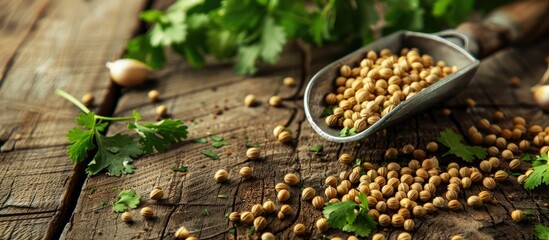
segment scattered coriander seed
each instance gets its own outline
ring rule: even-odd
[[[512,220],[516,222],[520,222],[524,220],[525,216],[523,212],[524,211],[518,210],[514,210],[511,214]]]
[[[500,182],[505,181],[508,177],[508,173],[503,170],[498,170],[494,175],[494,179],[498,182]]]
[[[131,212],[125,211],[127,212],[122,213],[121,218],[122,221],[127,223],[131,223],[133,220],[133,214]]]
[[[284,189],[280,190],[277,194],[277,198],[280,202],[284,202],[288,200],[290,197],[290,192],[287,190]]]
[[[286,217],[285,216],[280,210],[277,214],[277,218],[280,220],[282,220]]]
[[[291,206],[287,204],[285,204],[281,206],[280,211],[281,212],[286,216],[291,215],[293,212],[293,210]]]
[[[284,176],[284,182],[291,186],[295,186],[295,185],[299,184],[300,180],[299,180],[298,176],[292,173],[289,173]]]
[[[386,240],[385,234],[384,236],[382,233],[377,233],[372,236],[372,240]]]
[[[452,210],[453,211],[457,211],[462,209],[462,207],[461,203],[457,200],[453,199],[455,200],[449,200],[448,205],[447,204],[448,209]]]
[[[397,240],[411,240],[412,238],[412,237],[409,233],[405,232],[402,232],[398,234]]]
[[[258,148],[252,147],[253,148],[249,148],[246,152],[246,155],[248,159],[253,160],[255,160],[259,158],[260,154],[260,150]]]
[[[269,232],[264,232],[261,236],[261,240],[276,240],[276,237],[274,236],[275,235]]]
[[[508,160],[512,159],[514,158],[514,154],[512,153],[513,152],[507,149],[506,149],[504,150],[503,150],[501,154],[503,159]]]
[[[339,158],[339,162],[343,164],[347,164],[347,165],[352,163],[352,157],[351,155],[347,153],[343,153]]]
[[[431,141],[433,142],[429,142],[426,147],[427,151],[428,151],[432,153],[437,152],[438,150],[438,146],[437,142]]]
[[[254,204],[252,207],[251,211],[255,218],[256,217],[263,215],[265,212],[265,211],[262,204]]]
[[[153,189],[150,194],[150,199],[153,200],[157,201],[163,198],[164,194],[163,190],[161,188],[157,187]]]
[[[292,77],[285,77],[283,80],[283,84],[287,87],[292,87],[296,85],[296,82],[294,78]]]
[[[523,175],[518,176],[517,179],[517,183],[521,185],[525,183],[523,182],[525,182],[527,177],[525,177],[527,176],[523,174]]]
[[[140,212],[141,216],[142,216],[147,219],[149,219],[153,217],[154,215],[153,209],[150,207],[143,207]]]
[[[302,190],[302,200],[307,201],[311,200],[312,199],[316,196],[316,192],[314,188],[308,187]]]
[[[288,186],[284,183],[277,183],[275,187],[275,189],[278,193],[281,190],[288,190]]]
[[[479,198],[484,202],[489,202],[491,198],[491,193],[488,191],[481,191],[478,195]]]
[[[495,119],[499,121],[505,120],[504,119],[505,117],[503,112],[501,111],[496,111],[496,113],[495,111],[493,115],[494,119]]]
[[[490,177],[485,177],[483,180],[483,185],[487,188],[491,190],[495,189],[497,184],[496,183],[494,179]]]
[[[155,90],[150,90],[152,91],[149,91],[147,95],[150,101],[155,102],[159,100],[160,96],[160,95],[159,91]]]
[[[477,196],[473,196],[475,195],[471,196],[467,199],[467,204],[472,207],[474,208],[478,208],[482,206],[483,205],[483,201]]]
[[[325,218],[319,218],[315,223],[316,228],[321,232],[324,232],[328,230],[329,229],[329,225],[327,219]]]
[[[471,98],[469,98],[465,99],[465,101],[466,105],[470,108],[475,107],[476,103],[476,101],[475,100]]]
[[[313,207],[315,207],[317,209],[321,209],[323,208],[325,203],[323,198],[321,196],[317,196],[312,199],[312,203]]]
[[[81,100],[84,105],[88,107],[92,106],[94,103],[94,101],[95,99],[93,94],[88,92],[89,93],[87,93],[83,95]]]
[[[231,214],[230,212],[229,219],[230,221],[235,223],[240,221],[241,216],[239,212],[232,212]]]
[[[481,170],[487,173],[490,173],[492,169],[492,167],[491,163],[487,160],[483,160],[483,162],[482,160],[479,166]]]
[[[281,125],[276,126],[273,130],[273,136],[274,134],[275,138],[279,138],[278,137],[280,134],[281,133],[285,130],[285,127]]]
[[[267,214],[272,213],[275,211],[275,207],[276,207],[274,202],[270,200],[267,200],[267,201],[263,203],[263,206],[262,204],[264,210]]]
[[[242,178],[247,179],[251,178],[253,174],[253,170],[249,167],[244,167],[240,169],[239,173]]]
[[[240,221],[245,224],[252,224],[254,220],[254,214],[253,216],[252,212],[247,211],[240,213]]]
[[[156,113],[157,117],[161,118],[166,116],[167,114],[167,107],[164,105],[160,105],[156,107]]]
[[[441,114],[446,117],[450,116],[451,114],[451,110],[447,108],[443,108],[441,111]]]
[[[512,170],[516,170],[520,168],[522,163],[523,162],[519,159],[513,159],[509,164],[509,168]]]
[[[286,131],[282,131],[278,136],[278,141],[279,141],[283,143],[287,143],[287,142],[291,141],[292,137],[290,132]]]
[[[388,159],[396,159],[398,156],[398,150],[395,148],[391,148],[393,147],[389,148],[388,148],[385,153],[385,158]]]
[[[459,235],[455,235],[451,237],[451,240],[466,240],[462,237],[464,236]]]
[[[517,77],[512,77],[510,81],[510,86],[514,88],[516,88],[520,87],[521,80]]]
[[[293,230],[294,234],[299,235],[304,235],[306,232],[306,228],[304,224],[299,223],[295,225],[294,224]]]
[[[282,105],[282,98],[279,96],[271,96],[268,101],[271,106],[278,107]]]
[[[217,183],[221,183],[227,181],[228,177],[228,172],[222,168],[215,173],[214,178]]]
[[[257,231],[260,231],[264,229],[267,225],[267,221],[264,217],[260,216],[259,216],[254,219],[253,225]]]
[[[411,219],[406,219],[404,222],[404,229],[407,231],[412,231],[414,229],[415,225],[414,221]]]
[[[414,216],[415,217],[420,218],[424,217],[427,213],[426,209],[422,206],[418,206],[420,205],[413,207],[412,211]]]
[[[185,226],[181,226],[175,233],[175,238],[178,239],[185,239],[189,237],[189,232]]]
[[[250,94],[248,95],[244,98],[244,103],[246,107],[253,107],[256,103],[256,99],[255,95]]]
[[[194,236],[190,236],[185,239],[186,240],[198,240],[198,238]]]
[[[390,225],[391,223],[391,218],[390,216],[385,214],[380,214],[378,218],[378,222],[381,226],[386,227]]]

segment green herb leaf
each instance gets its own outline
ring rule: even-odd
[[[205,217],[210,215],[210,213],[208,209],[204,209],[201,213],[201,215]]]
[[[190,141],[197,143],[206,143],[208,142],[207,138],[195,138],[197,139],[193,139]]]
[[[323,145],[317,144],[319,145],[315,145],[311,147],[310,151],[315,152],[319,152],[323,150]]]
[[[324,109],[322,113],[319,117],[323,118],[329,116],[333,114],[333,109],[338,106],[334,105],[331,105],[333,106],[328,106]]]
[[[213,135],[209,137],[212,139],[212,140],[217,142],[225,140],[223,139],[225,138],[215,135]]]
[[[535,214],[536,213],[532,210],[528,209],[529,210],[522,210],[523,214],[527,216],[534,216]]]
[[[527,162],[529,162],[533,160],[530,154],[527,153],[520,159]]]
[[[221,140],[223,141],[216,141],[212,143],[212,146],[216,148],[219,148],[224,146],[229,145],[229,144],[230,143],[225,140]]]
[[[208,157],[214,160],[218,160],[219,158],[218,154],[217,153],[210,150],[206,150],[202,151],[203,154]]]
[[[348,224],[343,227],[342,230],[348,232],[350,232],[362,237],[366,237],[370,235],[377,227],[377,223],[375,222],[371,216],[366,213],[360,213],[352,224]]]
[[[450,149],[442,157],[452,154],[460,158],[469,163],[476,159],[484,159],[487,155],[486,149],[481,147],[475,146],[468,146],[461,143],[463,139],[462,136],[456,133],[452,129],[447,129],[442,131],[437,139],[438,143],[439,142]]]
[[[94,175],[106,168],[111,176],[119,176],[122,174],[129,174],[134,172],[135,166],[132,165],[133,159],[142,154],[143,152],[139,143],[135,142],[133,138],[129,135],[117,134],[111,137],[107,137],[97,133],[95,139],[97,143],[98,149],[93,159],[88,165],[86,172],[90,175]]]
[[[535,233],[536,240],[537,239],[541,240],[545,240],[549,239],[549,227],[544,226],[540,224],[536,224],[534,229]]]
[[[356,133],[356,132],[355,128],[350,128],[344,127],[340,132],[340,136],[343,137],[352,136],[350,135],[355,135]]]
[[[539,186],[543,183],[544,184],[549,185],[549,157],[547,151],[546,153],[539,155],[536,159],[532,164],[533,168],[533,172],[528,176],[524,184],[524,188],[528,190],[531,190]]]
[[[88,151],[93,150],[95,147],[94,141],[93,143],[94,137],[96,124],[95,123],[95,116],[93,112],[87,114],[81,112],[77,118],[76,117],[76,122],[79,127],[76,127],[70,130],[67,134],[67,138],[70,144],[68,147],[68,153],[71,160],[75,163],[81,162],[85,160],[87,156]]]
[[[229,231],[229,234],[235,234],[236,233],[236,229],[234,228],[230,228],[232,229],[229,229],[228,233]]]
[[[228,199],[229,198],[228,195],[224,194],[219,194],[221,195],[217,195],[217,198],[224,199]]]
[[[188,166],[182,166],[180,167],[172,167],[172,170],[175,172],[186,172],[188,170]]]
[[[118,199],[117,201],[113,203],[112,208],[113,206],[113,211],[118,213],[126,211],[128,209],[135,209],[140,202],[141,196],[137,194],[135,190],[131,189],[129,190],[125,190],[119,193]]]
[[[158,152],[162,152],[166,151],[168,144],[173,143],[178,143],[183,141],[187,136],[187,127],[183,125],[181,120],[165,119],[158,122],[152,123],[147,123],[141,124],[137,122],[128,124],[128,128],[137,132],[141,136],[140,141],[141,144],[145,153],[152,153],[156,150]]]
[[[328,203],[324,208],[323,213],[331,227],[339,228],[346,232],[350,232],[362,237],[367,237],[376,229],[377,225],[373,218],[368,213],[369,209],[366,195],[361,192],[358,196],[362,204],[359,205],[353,201],[348,201],[333,203]],[[355,209],[359,208],[359,214],[355,216]]]

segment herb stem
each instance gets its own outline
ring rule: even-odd
[[[91,112],[91,110],[87,108],[84,104],[79,101],[74,97],[68,93],[60,89],[56,89],[55,93],[60,96],[64,98],[73,104],[85,113],[87,113]]]
[[[133,117],[108,117],[97,115],[95,115],[95,118],[98,119],[109,121],[124,121],[135,120],[135,118]]]

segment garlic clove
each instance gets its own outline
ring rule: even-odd
[[[142,84],[151,72],[152,70],[149,66],[144,63],[134,59],[120,59],[113,62],[107,62],[105,67],[109,68],[111,78],[114,82],[123,87],[133,87]]]
[[[543,85],[538,87],[534,90],[533,95],[534,99],[536,102],[543,110],[548,111],[549,111],[549,85]]]

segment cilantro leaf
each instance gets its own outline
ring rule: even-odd
[[[143,34],[133,38],[127,43],[126,48],[126,54],[123,56],[126,58],[130,58],[138,60],[145,63],[151,67],[155,69],[161,68],[165,65],[166,61],[164,50],[162,47],[152,46],[150,42],[150,36],[147,34]]]
[[[259,55],[260,51],[260,45],[256,44],[255,45],[239,47],[238,52],[238,57],[237,61],[234,66],[235,72],[238,74],[243,75],[247,75],[255,73],[257,70],[255,63]]]
[[[310,151],[315,152],[319,152],[323,150],[323,145],[317,144],[319,145],[315,145],[311,147]]]
[[[172,170],[175,172],[186,172],[188,170],[188,166],[182,166],[180,167],[172,167]]]
[[[228,195],[224,194],[219,194],[221,195],[217,195],[216,197],[222,199],[228,199],[229,198]]]
[[[133,173],[136,167],[132,165],[133,159],[142,154],[143,152],[139,144],[132,139],[134,138],[128,135],[118,134],[111,137],[107,137],[100,134],[96,134],[96,140],[98,149],[93,159],[88,165],[86,172],[90,175],[94,175],[106,168],[111,176],[119,176],[122,174],[126,174]]]
[[[355,128],[351,128],[345,127],[340,131],[340,136],[343,137],[351,136],[356,134],[356,132]]]
[[[286,35],[284,29],[276,24],[274,18],[270,16],[267,16],[262,27],[261,48],[260,55],[263,61],[272,64],[276,63],[278,60],[283,47],[286,42]]]
[[[527,216],[534,216],[535,214],[536,213],[532,210],[528,209],[526,210],[522,210],[523,214]]]
[[[213,147],[218,148],[225,146],[226,145],[230,145],[228,144],[230,143],[225,140],[221,140],[223,141],[216,141],[212,143],[212,145]]]
[[[214,160],[218,160],[219,158],[218,154],[217,153],[210,150],[206,150],[202,151],[203,154],[204,155]]]
[[[210,214],[210,213],[208,209],[204,209],[201,213],[202,216],[209,216]]]
[[[206,143],[208,142],[207,138],[195,138],[197,139],[193,139],[190,141],[197,143]]]
[[[133,209],[135,209],[140,202],[141,198],[141,197],[135,190],[131,189],[129,190],[125,190],[119,193],[118,200],[112,204],[113,210],[114,212],[118,213],[126,211],[128,208]]]
[[[333,114],[333,109],[338,106],[334,105],[330,105],[332,106],[327,106],[323,111],[321,115],[318,117],[322,117],[321,118],[329,116]]]
[[[68,153],[71,160],[75,163],[84,161],[87,156],[87,152],[95,148],[95,145],[93,141],[95,132],[95,120],[93,112],[87,113],[89,114],[82,113],[77,117],[76,122],[80,127],[76,127],[70,130],[67,134],[67,138],[70,144],[68,147]],[[81,127],[89,128],[84,130]]]
[[[185,12],[177,11],[170,11],[162,16],[158,17],[156,24],[152,28],[149,33],[150,37],[150,42],[151,46],[156,47],[169,47],[173,44],[176,44],[184,41],[186,37],[187,31],[187,26],[185,22],[186,15]]]
[[[540,224],[536,224],[534,229],[535,233],[535,235],[536,239],[545,240],[549,239],[549,227],[544,226]]]
[[[139,124],[138,122],[128,124],[128,128],[136,131],[141,137],[140,142],[143,147],[144,153],[151,153],[155,151],[162,152],[166,150],[169,143],[177,143],[183,141],[187,136],[187,127],[183,125],[180,120],[166,119],[158,122],[152,123]]]
[[[377,227],[377,223],[373,220],[373,218],[366,213],[361,213],[356,216],[356,218],[352,224],[348,224],[343,227],[342,230],[347,232],[351,232],[357,235],[362,237],[366,237],[370,235]]]
[[[468,146],[461,143],[463,137],[450,129],[445,129],[447,130],[442,131],[437,139],[438,143],[439,142],[450,149],[442,155],[445,156],[452,154],[462,159],[467,162],[471,162],[475,159],[484,159],[487,155],[486,149],[481,147],[475,146]]]
[[[212,139],[212,140],[217,142],[225,140],[223,139],[225,138],[215,135],[213,135],[209,137]]]
[[[549,185],[549,163],[548,159],[549,159],[548,153],[544,153],[537,157],[537,159],[533,162],[532,167],[533,165],[533,171],[527,178],[524,184],[524,188],[528,190],[531,190],[539,186],[543,183],[547,185]]]
[[[528,162],[533,160],[531,156],[529,156],[531,155],[527,153],[520,159],[527,162]]]
[[[355,221],[356,217],[354,211],[357,205],[354,201],[342,201],[344,202],[329,203],[323,208],[323,213],[328,222],[330,226],[338,228],[343,228],[346,224],[351,224]]]

